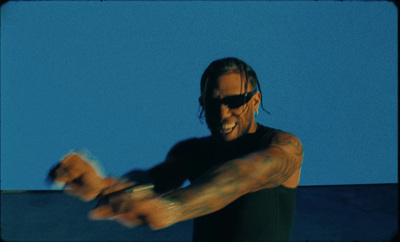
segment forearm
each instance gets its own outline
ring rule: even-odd
[[[133,198],[131,195],[129,199],[114,199],[114,203],[118,204],[122,202],[123,204],[119,206],[124,212],[120,213],[117,217],[124,223],[138,225],[143,223],[140,218],[144,217],[148,225],[154,229],[159,229],[164,228],[181,221],[198,217],[211,213],[223,208],[244,194],[276,186],[289,184],[289,187],[297,187],[303,153],[300,142],[296,137],[286,134],[282,134],[273,140],[275,141],[266,150],[253,153],[248,156],[226,162],[221,165],[215,167],[202,176],[191,185],[185,188],[176,190],[165,195],[153,193],[152,195],[142,199]],[[114,209],[117,206],[111,204],[103,209],[99,208],[94,211],[94,217],[102,219],[111,217],[116,218]],[[125,205],[134,208],[126,213],[123,209]],[[162,165],[158,171],[162,171]]]
[[[180,212],[179,221],[190,219],[208,214],[217,211],[221,209],[246,193],[252,192],[281,185],[299,169],[301,164],[301,157],[288,157],[273,155],[269,155],[262,152],[256,153],[244,158],[230,161],[216,168],[203,176],[192,185],[186,188],[178,190],[164,197],[169,200],[176,201],[181,207]]]
[[[184,173],[180,171],[178,166],[171,163],[165,162],[155,166],[148,170],[133,170],[123,175],[121,178],[134,182],[137,184],[154,184],[155,188],[154,189],[156,193],[163,194],[179,188],[185,180]]]
[[[177,222],[205,215],[221,209],[242,195],[246,193],[245,181],[239,181],[244,178],[240,174],[240,170],[234,162],[230,162],[215,169],[204,175],[191,185],[185,188],[177,190],[163,197],[168,200],[176,202],[180,206],[179,217]]]

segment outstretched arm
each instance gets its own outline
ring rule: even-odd
[[[177,190],[161,197],[155,195],[140,199],[129,198],[129,195],[122,195],[114,205],[104,206],[92,211],[91,217],[95,219],[112,219],[128,226],[133,226],[143,224],[148,224],[154,229],[161,229],[181,221],[198,217],[214,212],[224,207],[246,193],[254,192],[262,189],[275,187],[281,185],[294,188],[298,185],[303,154],[301,143],[297,137],[289,133],[278,133],[273,139],[268,149],[259,151],[238,159],[232,160],[225,163],[212,169],[201,177],[193,184],[185,188]],[[128,207],[131,209],[116,209],[111,210],[110,207],[117,207],[121,208]],[[141,221],[138,221],[138,217],[145,218]]]
[[[298,187],[303,154],[302,145],[297,137],[289,133],[278,133],[274,138],[269,148],[265,150],[258,151],[247,156],[227,162],[204,175],[192,185],[186,188],[178,190],[163,197],[166,199],[176,201],[180,204],[180,218],[176,218],[180,221],[197,217],[219,210],[246,193],[254,192],[262,189],[275,187],[281,185],[292,188]]]

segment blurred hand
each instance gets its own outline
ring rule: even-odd
[[[118,182],[116,178],[105,178],[101,177],[95,167],[88,162],[84,157],[76,153],[71,153],[64,158],[56,167],[51,170],[48,177],[58,182],[64,183],[69,189],[65,190],[66,193],[77,196],[82,200],[89,201],[97,197],[101,192],[114,185],[118,184],[119,190],[127,187],[133,185],[133,183]]]
[[[152,229],[161,229],[169,226],[178,221],[180,208],[178,203],[163,199],[154,193],[151,186],[138,186],[128,190],[115,193],[108,195],[108,203],[93,210],[89,214],[89,218],[96,220],[108,220],[115,221],[130,228],[142,225],[147,225]]]

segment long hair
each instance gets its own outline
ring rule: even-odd
[[[262,102],[262,94],[260,85],[256,74],[254,70],[247,64],[245,62],[233,57],[229,57],[227,58],[219,59],[212,62],[207,68],[204,72],[201,79],[201,94],[199,100],[199,118],[201,122],[204,118],[206,107],[206,98],[211,88],[213,88],[217,80],[220,76],[232,73],[236,73],[240,74],[245,81],[245,87],[247,88],[248,84],[257,89],[261,94],[261,99],[260,101],[262,109],[269,114],[271,113],[264,109]]]

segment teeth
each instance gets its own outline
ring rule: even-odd
[[[222,125],[222,129],[231,129],[237,124],[233,123],[228,123],[230,124],[224,124]]]
[[[228,124],[223,124],[220,131],[222,133],[229,133],[235,128],[236,124],[237,123],[226,123]]]
[[[231,129],[227,130],[221,130],[221,132],[225,134],[229,133],[234,129]]]

